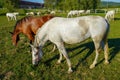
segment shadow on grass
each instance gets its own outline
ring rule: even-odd
[[[110,49],[111,49],[109,55],[109,62],[111,62],[114,57],[115,59],[115,56],[119,53],[120,49],[120,38],[115,38],[111,39],[108,39],[109,50]],[[77,65],[75,67],[75,71],[77,69],[81,62],[82,62],[92,54],[94,50],[94,44],[93,46],[92,42],[87,43],[83,44],[85,47],[90,49],[90,50],[86,55],[85,57],[80,60],[79,61]],[[96,66],[104,61],[104,56],[103,59],[101,61],[96,64]]]
[[[115,59],[115,56],[119,53],[120,49],[120,38],[112,38],[114,39],[110,39],[108,40],[109,50],[111,48],[109,55],[109,62],[111,62],[114,57]],[[103,62],[104,60],[104,58],[97,64],[97,65]]]
[[[110,56],[109,62],[110,61],[111,63],[111,61],[116,55],[120,50],[120,38],[116,38],[114,39],[110,39],[108,40],[109,48],[113,48],[112,49],[109,56]]]
[[[70,56],[70,58],[72,58],[78,55],[84,51],[84,50],[89,49],[89,50],[85,56],[81,59],[80,59],[78,63],[76,64],[74,69],[76,70],[81,63],[82,62],[88,58],[93,52],[95,49],[94,50],[94,46],[93,42],[87,42],[89,43],[85,43],[81,45],[77,46],[73,48],[67,48],[66,50],[69,52],[71,52],[77,49],[82,48],[83,48],[83,49],[76,53]],[[108,43],[110,50],[111,48],[109,55],[109,59],[110,63],[112,60],[120,50],[120,38],[114,38],[112,39],[108,39]],[[53,56],[52,58],[47,60],[46,62],[45,60],[45,65],[46,63],[49,67],[49,62],[50,62],[55,59],[59,57],[58,53],[57,55]],[[97,65],[103,62],[104,61],[104,57],[100,62],[97,63]]]
[[[114,20],[120,20],[120,18],[114,18]]]

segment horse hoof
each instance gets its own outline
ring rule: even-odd
[[[68,73],[69,74],[73,72],[73,70],[69,70]]]
[[[105,65],[109,64],[109,61],[105,61],[104,64],[107,64]]]
[[[96,66],[94,65],[90,65],[90,67],[88,68],[92,69]]]
[[[61,60],[60,62],[58,59],[57,64],[61,64]]]
[[[68,74],[69,74],[73,72],[74,71],[70,68],[69,67]]]

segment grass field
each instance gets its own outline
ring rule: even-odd
[[[54,45],[49,42],[47,43],[43,49],[44,54],[42,59],[38,66],[36,67],[33,66],[31,62],[32,56],[31,58],[31,53],[29,52],[30,48],[28,42],[29,44],[29,41],[26,36],[22,35],[23,34],[20,35],[21,37],[17,47],[13,46],[11,40],[11,36],[9,32],[9,31],[13,31],[16,21],[12,21],[8,22],[5,16],[0,16],[0,80],[120,80],[120,14],[116,14],[115,17],[115,21],[111,21],[110,24],[110,30],[108,38],[109,48],[110,53],[109,54],[109,58],[110,64],[106,65],[104,63],[104,56],[103,52],[100,53],[98,63],[94,69],[89,69],[90,64],[93,62],[95,55],[94,47],[93,43],[91,39],[89,39],[84,42],[77,44],[71,45],[65,44],[65,46],[68,52],[73,68],[74,72],[70,74],[67,73],[67,71],[68,67],[65,59],[63,57],[62,63],[59,65],[56,64],[57,61],[59,57],[59,53],[57,49],[53,53],[49,53],[52,49],[53,46]],[[93,14],[96,15],[104,16],[104,14]],[[59,14],[59,16],[65,16],[65,14]],[[23,17],[24,16],[19,16],[19,19]]]

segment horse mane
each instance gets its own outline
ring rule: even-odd
[[[27,23],[25,22],[32,20],[30,19],[34,17],[31,16],[28,16],[24,17],[16,22],[15,27],[14,25],[14,29],[15,29],[17,25],[21,25],[23,23]]]

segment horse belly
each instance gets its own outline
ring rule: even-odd
[[[68,44],[73,44],[78,43],[85,40],[90,37],[90,34],[88,33],[84,34],[84,35],[79,33],[75,34],[77,33],[73,34],[69,35],[71,36],[64,35],[62,38],[63,41]]]

